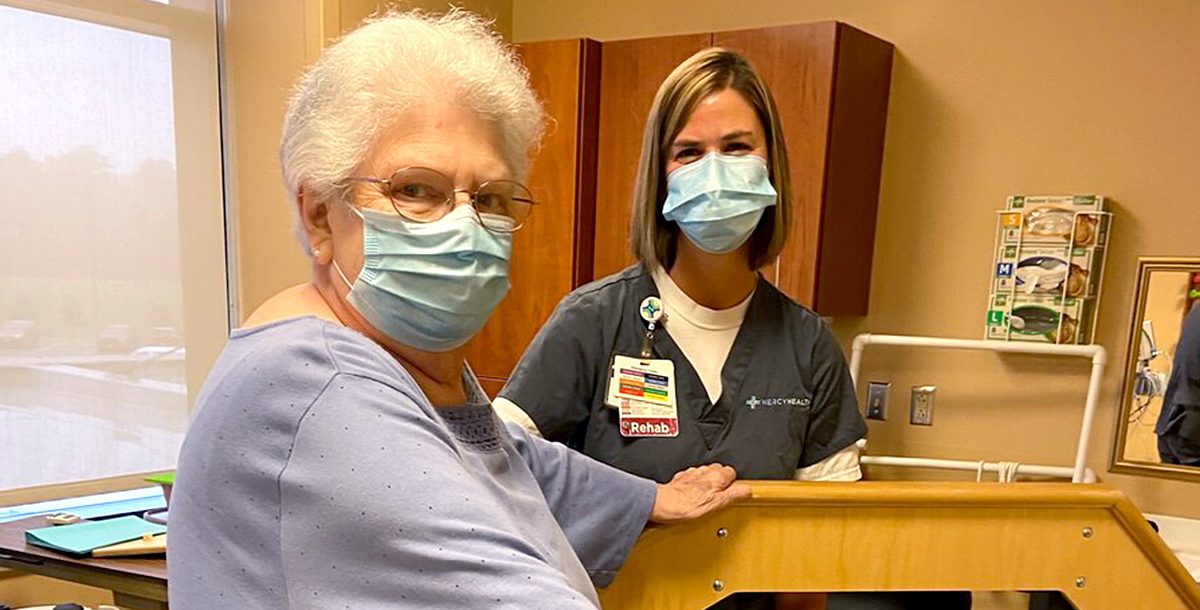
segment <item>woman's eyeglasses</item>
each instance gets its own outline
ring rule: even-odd
[[[473,190],[454,188],[453,180],[437,170],[421,167],[409,167],[398,170],[388,179],[365,177],[349,177],[347,181],[372,183],[382,185],[384,193],[388,195],[397,213],[409,220],[422,223],[434,222],[446,216],[455,206],[456,194],[463,193],[468,195],[474,211],[482,226],[491,231],[499,233],[511,233],[521,228],[529,217],[535,202],[529,189],[519,182],[508,180],[496,180],[485,182]]]

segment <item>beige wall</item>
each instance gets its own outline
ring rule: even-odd
[[[304,0],[302,11],[293,0],[226,1],[226,86],[228,131],[232,139],[227,164],[235,245],[234,252],[238,276],[236,302],[242,320],[261,303],[282,289],[309,279],[309,265],[291,233],[291,204],[284,189],[277,156],[280,130],[290,88],[305,65],[317,57],[324,42],[350,28],[385,4],[371,0]],[[454,3],[496,20],[497,30],[506,37],[511,34],[511,0],[469,0]],[[436,0],[392,4],[434,11],[444,11],[450,3]]]
[[[340,0],[340,23],[343,30],[351,29],[362,19],[377,11],[379,7],[392,6],[399,8],[413,8],[436,12],[442,12],[452,5],[473,11],[495,21],[495,29],[508,39],[512,34],[512,0],[456,0],[452,2],[445,0],[404,0],[400,1],[362,0]]]
[[[227,145],[227,180],[230,185],[230,221],[236,238],[234,252],[238,278],[236,297],[242,319],[270,295],[307,277],[307,263],[291,236],[289,206],[278,165],[277,150],[283,113],[291,84],[305,64],[308,47],[307,38],[320,37],[309,32],[307,27],[319,27],[321,1],[305,0],[306,10],[295,10],[295,3],[282,0],[268,0],[259,2],[226,1],[225,58],[226,63],[225,90],[227,109],[225,119],[231,139]]]
[[[975,338],[982,334],[993,234],[993,211],[1012,193],[1048,194],[1094,192],[1111,197],[1116,217],[1096,340],[1111,351],[1088,465],[1130,494],[1143,510],[1200,517],[1200,485],[1105,474],[1112,439],[1138,255],[1200,255],[1200,172],[1195,170],[1200,151],[1199,4],[1190,0],[961,2],[957,0],[809,0],[801,3],[766,0],[717,0],[513,0],[513,38],[516,42],[584,36],[602,40],[837,19],[894,42],[896,49],[869,317],[835,320],[834,329],[847,346],[853,334],[867,331]],[[874,348],[864,360],[864,377],[893,382],[891,420],[871,423],[872,452],[1061,464],[1072,463],[1089,368],[1085,362],[1034,357]],[[907,387],[920,383],[937,384],[939,391],[933,428],[907,425]]]

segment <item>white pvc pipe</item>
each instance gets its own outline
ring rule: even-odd
[[[1081,426],[1075,461],[1075,473],[1072,479],[1073,482],[1079,482],[1083,475],[1099,395],[1105,363],[1105,353],[1103,347],[1095,346],[1100,350],[1093,358],[1092,368]]]
[[[860,462],[867,465],[926,468],[944,470],[967,471],[979,471],[979,462],[940,459],[884,456],[862,456]],[[1046,466],[1033,464],[1019,464],[1015,471],[1018,475],[1053,477],[1058,478],[1074,478],[1074,472],[1071,467]],[[995,462],[983,462],[983,472],[998,473],[1000,469],[1000,464]],[[1094,483],[1097,479],[1095,473],[1090,469],[1085,469],[1082,479],[1083,483]]]
[[[1083,415],[1072,478],[1075,483],[1084,482],[1086,471],[1086,458],[1103,372],[1107,359],[1106,350],[1101,346],[1092,344],[1084,345],[1063,345],[1053,344],[942,338],[932,337],[871,334],[865,333],[856,336],[853,340],[849,369],[856,389],[863,352],[868,345],[885,345],[976,350],[996,352],[1085,357],[1092,359],[1092,368]]]

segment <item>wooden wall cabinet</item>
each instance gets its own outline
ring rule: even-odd
[[[840,22],[826,22],[747,30],[604,42],[601,65],[599,154],[597,164],[595,278],[613,273],[633,262],[628,239],[632,187],[640,152],[642,131],[655,94],[661,82],[678,63],[696,51],[715,44],[739,51],[757,67],[771,89],[780,113],[789,154],[795,211],[791,239],[774,268],[763,272],[788,295],[825,316],[867,315],[872,259],[893,45]]]
[[[640,153],[643,128],[656,91],[671,69],[696,51],[716,44],[738,50],[752,61],[771,87],[779,110],[790,157],[795,210],[791,241],[776,263],[763,273],[791,297],[824,315],[865,315],[867,310],[893,45],[844,24],[828,22],[761,29],[601,42],[582,39],[519,44],[518,51],[552,120],[528,182],[540,202],[526,226],[515,235],[511,274],[513,289],[468,349],[468,359],[490,395],[497,393],[532,339],[562,297],[580,285],[615,272],[632,263],[628,231],[633,184]]]

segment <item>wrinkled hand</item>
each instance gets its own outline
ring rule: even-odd
[[[649,520],[654,523],[665,524],[697,518],[721,508],[737,499],[750,497],[750,488],[743,483],[736,482],[736,473],[733,468],[717,464],[689,468],[675,474],[669,483],[658,485],[656,498]]]

